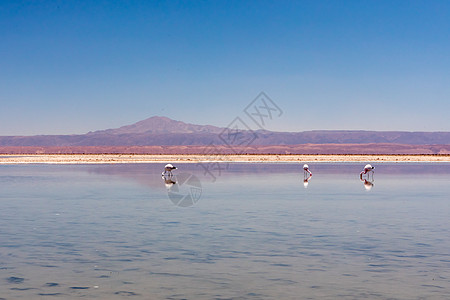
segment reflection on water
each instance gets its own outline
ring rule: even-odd
[[[182,207],[189,207],[195,204],[200,200],[202,192],[202,187],[201,182],[194,174],[190,173],[182,173],[178,175],[174,175],[171,173],[168,175],[163,173],[162,177],[164,181],[165,186],[167,190],[169,198],[175,206]]]
[[[178,208],[168,196],[165,179],[161,180],[161,165],[0,166],[0,299],[122,299],[127,296],[136,299],[450,299],[450,226],[449,222],[450,164],[380,164],[376,166],[376,184],[368,194],[362,186],[360,178],[361,164],[310,164],[315,179],[304,189],[304,171],[301,164],[245,164],[234,164],[212,183],[195,164],[179,164],[176,177],[183,173],[195,176],[201,185],[201,197],[192,207]],[[190,194],[189,176],[179,186],[178,195]],[[178,185],[181,179],[175,177],[173,186]]]
[[[375,181],[371,181],[367,179],[362,179],[363,185],[364,183],[364,188],[368,191],[369,191],[373,188],[374,184],[373,182]]]
[[[163,173],[162,176],[162,178],[164,181],[165,186],[168,192],[171,190],[176,183],[175,178],[172,174],[167,174]]]

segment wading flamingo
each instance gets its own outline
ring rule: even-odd
[[[308,177],[312,176],[312,172],[309,170],[309,166],[306,164],[303,165],[304,174],[308,176]]]
[[[371,173],[373,174],[374,167],[369,164],[365,165],[364,169],[360,174],[360,178],[362,178],[362,175],[365,174]]]
[[[309,166],[306,164],[303,165],[304,175],[304,187],[307,188],[309,183],[309,179],[312,177],[312,173],[309,169]]]
[[[178,169],[171,164],[166,164],[165,167],[165,169],[163,173],[162,172],[162,176],[169,176],[169,177],[173,176],[172,171],[173,170]]]
[[[364,168],[364,169],[360,174],[360,179],[364,184],[364,188],[365,186],[366,190],[371,190],[373,186],[373,182],[374,180],[373,176],[374,172],[374,167],[369,164],[367,164]],[[372,178],[370,178],[370,174],[372,174]],[[363,175],[366,175],[365,179],[364,177],[363,179]]]

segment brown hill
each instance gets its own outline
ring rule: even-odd
[[[54,147],[12,147],[14,146],[4,147],[0,146],[0,154],[101,154],[105,153],[112,154],[205,154],[210,155],[212,159],[220,159],[220,155],[231,154],[337,154],[429,154],[450,155],[450,145],[416,145],[394,144],[313,144],[291,145],[275,145],[259,146],[253,145],[249,147],[237,147],[231,148],[224,145],[211,147],[209,146],[185,146],[181,145],[173,146],[88,146]]]
[[[152,117],[142,121],[115,129],[102,130],[80,135],[50,135],[28,136],[6,136],[0,137],[0,146],[7,147],[87,147],[140,146],[164,146],[177,145],[181,146],[222,145],[226,146],[228,129],[207,125],[195,125],[169,119],[165,117]],[[245,143],[239,145],[247,145],[246,141],[251,141],[250,146],[261,145],[267,145],[283,146],[309,144],[367,144],[371,143],[384,144],[429,145],[450,145],[450,132],[413,132],[391,131],[315,131],[293,132],[275,132],[260,130],[256,131],[239,131],[239,139]]]

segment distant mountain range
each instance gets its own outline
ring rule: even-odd
[[[224,140],[219,138],[220,133],[226,133],[226,129],[209,125],[195,125],[173,120],[166,117],[159,117],[155,116],[142,121],[115,129],[102,130],[79,135],[49,135],[27,136],[0,136],[0,146],[57,146],[61,147],[76,146],[148,146],[171,145],[208,145],[212,143],[218,145],[225,144]],[[276,132],[260,130],[256,131],[241,131],[242,139],[246,140],[245,136],[254,137],[253,145],[285,145],[308,144],[351,144],[386,143],[419,145],[434,144],[450,144],[450,132],[414,132],[392,131],[378,131],[320,130],[297,132]]]
[[[49,135],[27,136],[0,136],[0,147],[110,147],[155,146],[204,146],[211,145],[226,146],[229,131],[225,128],[208,125],[196,125],[173,120],[166,117],[155,116],[133,124],[114,129],[101,130],[78,135]],[[251,141],[238,145],[241,147],[250,146],[256,150],[257,146],[273,146],[290,148],[294,145],[312,144],[317,145],[346,144],[350,145],[367,144],[392,144],[391,148],[395,145],[450,145],[450,132],[415,132],[393,131],[365,131],[343,130],[320,130],[297,132],[275,132],[263,130],[251,131],[239,131],[241,141]]]

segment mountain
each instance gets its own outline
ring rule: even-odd
[[[79,135],[50,135],[28,136],[0,136],[0,146],[5,147],[79,147],[92,146],[101,147],[124,146],[165,146],[176,145],[180,146],[225,145],[229,137],[227,129],[208,125],[196,125],[173,120],[166,117],[159,117],[155,116],[133,124],[114,129],[101,130]],[[258,145],[265,146],[271,145],[280,146],[311,144],[390,144],[423,145],[450,145],[450,132],[414,132],[392,131],[325,131],[321,130],[298,132],[276,132],[260,130],[256,131],[243,131],[239,132],[242,143],[240,147],[249,145],[253,147]]]
[[[131,125],[127,125],[116,129],[112,129],[97,131],[88,134],[110,134],[114,135],[129,134],[158,134],[181,133],[185,134],[198,133],[213,133],[218,134],[224,129],[209,125],[198,125],[190,124],[164,117],[155,116]]]

